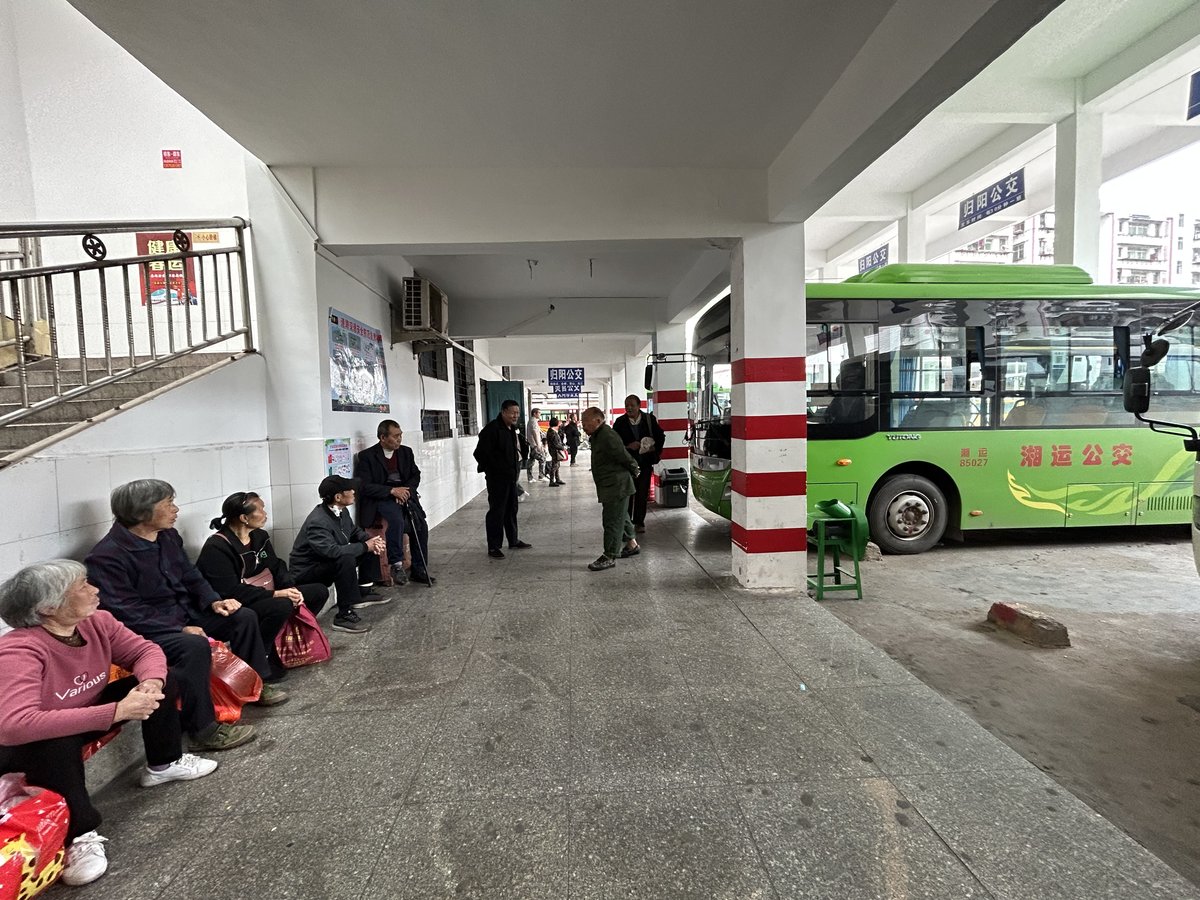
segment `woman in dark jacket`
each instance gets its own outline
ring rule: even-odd
[[[569,452],[570,460],[570,466],[575,466],[578,452],[581,441],[580,434],[580,430],[574,413],[570,413],[566,424],[562,426],[561,433],[566,443]]]
[[[258,614],[264,647],[266,646],[274,678],[282,678],[286,673],[275,651],[275,638],[294,610],[303,602],[315,616],[328,600],[328,588],[320,583],[296,585],[288,570],[287,564],[276,555],[267,532],[263,528],[268,518],[262,498],[254,492],[238,492],[227,497],[223,504],[221,516],[212,520],[209,526],[216,531],[204,544],[196,563],[198,570],[220,596],[235,599]],[[262,586],[269,572],[270,585]]]

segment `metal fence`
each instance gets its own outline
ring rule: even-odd
[[[0,226],[0,373],[19,388],[19,402],[0,411],[0,427],[200,350],[252,351],[253,341],[245,246],[246,220],[237,218],[178,222],[153,221]]]

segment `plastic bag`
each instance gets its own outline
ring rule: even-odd
[[[13,900],[36,896],[57,880],[62,871],[65,854],[64,845],[68,827],[69,814],[65,800],[57,793],[27,784],[23,774],[15,773],[0,777],[0,900]]]
[[[290,669],[327,661],[331,658],[331,648],[328,640],[311,611],[306,606],[300,605],[285,624],[275,639],[276,651],[284,667]]]
[[[229,646],[210,637],[209,641],[212,659],[210,689],[217,721],[227,724],[235,724],[240,720],[242,707],[246,704],[258,700],[262,689],[261,677],[230,650]]]

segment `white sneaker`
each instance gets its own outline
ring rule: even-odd
[[[61,874],[61,881],[70,886],[81,886],[95,881],[106,872],[108,865],[106,854],[103,844],[107,839],[100,835],[95,831],[90,831],[77,837],[66,851],[64,867]]]
[[[173,781],[182,781],[198,779],[207,775],[214,771],[219,765],[216,761],[196,756],[185,752],[180,758],[161,771],[154,771],[147,766],[143,769],[140,779],[141,787],[148,787]]]

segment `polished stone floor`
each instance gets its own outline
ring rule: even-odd
[[[363,611],[375,629],[366,637],[331,633],[335,659],[291,675],[289,704],[250,716],[262,727],[259,741],[219,756],[222,768],[204,780],[139,790],[130,769],[97,793],[112,865],[107,876],[85,889],[53,888],[53,897],[103,898],[627,898],[946,898],[1052,898],[1064,900],[1200,898],[1199,891],[802,593],[740,590],[729,575],[728,530],[687,509],[653,509],[642,554],[600,574],[584,568],[600,551],[600,515],[586,465],[563,471],[568,487],[531,486],[534,497],[520,507],[521,537],[535,546],[495,562],[484,555],[481,497],[432,531],[431,563],[439,584],[396,589],[393,603]]]

